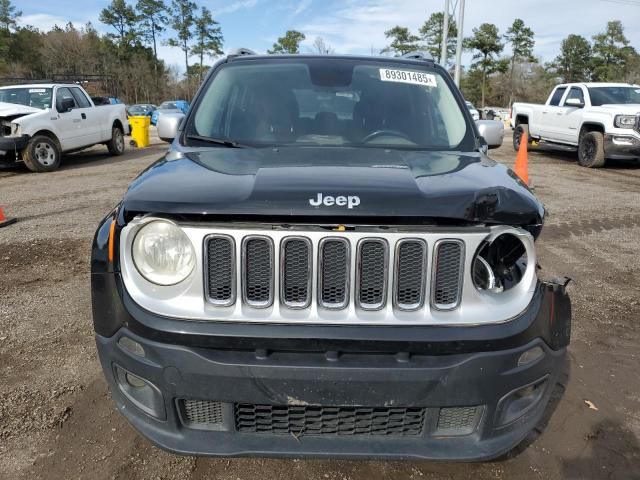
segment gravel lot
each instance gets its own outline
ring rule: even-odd
[[[640,165],[615,164],[599,171],[577,167],[574,154],[541,151],[530,154],[530,174],[537,192],[551,214],[538,248],[545,275],[565,274],[574,280],[570,287],[574,310],[571,380],[565,395],[547,428],[535,443],[518,456],[501,462],[482,464],[254,459],[215,459],[180,457],[160,451],[136,434],[114,408],[96,356],[91,320],[89,281],[89,253],[92,236],[100,219],[115,205],[135,175],[160,156],[167,146],[158,143],[143,151],[128,150],[124,157],[110,158],[103,147],[68,157],[58,172],[34,175],[23,168],[0,169],[0,202],[19,223],[0,230],[0,479],[286,479],[509,479],[640,479],[640,247]],[[510,164],[515,156],[507,138],[504,147],[491,153],[495,159]]]

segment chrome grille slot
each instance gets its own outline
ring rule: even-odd
[[[311,301],[312,281],[312,245],[309,239],[301,237],[289,237],[282,241],[280,262],[281,268],[280,274],[281,276],[281,302],[286,306],[290,308],[305,308],[309,306]]]
[[[233,238],[225,235],[211,235],[205,238],[207,254],[205,257],[205,273],[206,289],[208,300],[215,305],[224,306],[234,305],[236,296],[235,281],[235,244]]]
[[[459,305],[462,288],[463,278],[462,278],[464,262],[464,243],[458,240],[441,240],[436,245],[434,257],[433,277],[432,286],[432,306],[437,309],[442,310],[449,310],[454,309]]]
[[[242,270],[243,300],[247,305],[258,308],[263,308],[271,306],[273,302],[274,290],[274,253],[273,242],[269,237],[257,236],[248,236],[243,239],[242,248]]]
[[[318,279],[319,277],[318,294],[321,306],[332,309],[343,309],[349,304],[349,278],[350,266],[349,243],[345,238],[325,238],[320,241],[319,252]]]
[[[386,305],[387,291],[388,263],[388,246],[386,241],[382,239],[363,239],[358,243],[357,262],[357,278],[356,282],[357,288],[357,298],[359,306],[365,310],[378,310]]]
[[[417,239],[405,239],[398,242],[396,249],[395,282],[395,289],[394,293],[396,306],[402,310],[416,310],[422,307],[424,303],[427,260],[427,246],[424,241]]]

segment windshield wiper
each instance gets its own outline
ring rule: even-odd
[[[232,140],[228,139],[211,137],[192,134],[193,135],[187,135],[186,139],[199,141],[219,145],[224,146],[230,148],[245,148],[246,146]]]

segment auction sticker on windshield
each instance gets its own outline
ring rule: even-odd
[[[380,77],[382,81],[405,83],[433,87],[437,87],[437,83],[435,75],[414,71],[380,68]]]

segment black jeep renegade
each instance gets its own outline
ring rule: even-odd
[[[538,280],[534,242],[544,221],[544,207],[512,171],[485,156],[500,124],[473,123],[460,93],[445,70],[419,54],[398,58],[323,56],[257,56],[245,51],[219,61],[207,76],[186,117],[165,115],[159,123],[159,135],[173,141],[170,151],[133,181],[120,204],[101,223],[94,239],[92,259],[93,314],[99,356],[118,408],[138,431],[163,449],[186,454],[404,458],[480,460],[498,457],[522,443],[547,415],[562,382],[572,313],[563,282]]]

